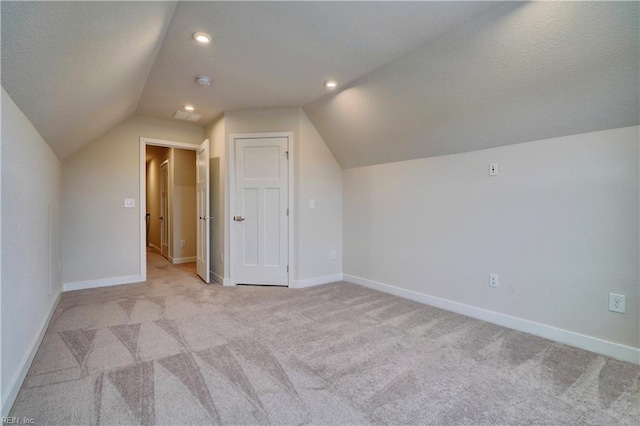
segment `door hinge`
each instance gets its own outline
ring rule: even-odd
[[[285,155],[288,160],[289,157],[289,151],[285,151]]]
[[[289,270],[289,265],[287,265],[286,267],[286,271],[288,274]]]
[[[289,216],[289,210],[287,207],[286,211],[286,215]]]

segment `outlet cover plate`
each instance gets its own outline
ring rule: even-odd
[[[626,296],[621,294],[609,293],[609,310],[613,312],[626,313]]]
[[[498,275],[496,274],[489,274],[489,283],[490,287],[498,288],[499,286],[499,282]]]

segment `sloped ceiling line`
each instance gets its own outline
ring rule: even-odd
[[[203,117],[197,124],[205,125],[224,111],[301,106],[325,94],[323,80],[336,79],[344,84],[416,48],[434,36],[474,17],[499,4],[485,2],[208,2],[69,2],[2,2],[2,85],[60,157],[64,158],[134,113],[168,119],[186,103],[192,103]],[[212,34],[213,42],[207,46],[196,45],[190,37],[196,30]],[[206,89],[195,84],[194,77],[202,72],[213,76],[214,84]]]
[[[152,68],[176,6],[176,2],[2,2],[2,85],[59,157],[63,159],[84,145],[112,128],[135,113],[147,78]]]
[[[640,113],[638,2],[567,3],[529,2],[494,9],[395,61],[385,65],[336,93],[307,104],[304,109],[343,168],[348,168],[456,153],[593,131],[638,125]]]
[[[638,2],[223,2],[2,2],[2,85],[62,160],[135,113],[168,119],[186,103],[194,104],[204,126],[224,111],[301,106],[344,168],[468,151],[571,134],[639,124],[638,62]],[[207,31],[214,38],[210,46],[199,46],[190,38],[194,31]],[[199,73],[211,74],[215,84],[205,89],[193,83]],[[321,82],[335,78],[341,86],[329,96]]]

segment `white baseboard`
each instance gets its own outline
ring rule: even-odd
[[[63,284],[63,291],[70,291],[94,288],[112,286],[117,285],[134,283],[141,282],[141,276],[139,275],[135,275],[116,277],[103,279],[83,281],[72,282]]]
[[[210,279],[220,284],[224,285],[224,278],[217,274],[212,271],[210,271]]]
[[[161,254],[161,252],[160,248],[153,244],[154,243],[149,243],[149,248],[155,252],[159,254]]]
[[[23,358],[19,369],[9,383],[6,394],[2,395],[1,412],[1,417],[7,417],[20,390],[35,356],[37,352],[53,315],[59,303],[62,292],[59,292],[47,316],[41,324],[39,333],[35,336],[30,345],[28,351]]]
[[[231,279],[229,278],[223,278],[223,283],[222,281],[223,286],[235,286],[236,284],[231,282]]]
[[[289,288],[294,288],[299,289],[314,286],[330,283],[343,280],[343,273],[323,276],[300,280],[294,280],[289,284]]]
[[[191,256],[193,257],[174,258],[170,258],[171,262],[174,264],[178,264],[191,263],[196,262],[196,256]]]
[[[593,352],[631,363],[640,364],[640,349],[581,334],[528,320],[441,298],[432,296],[390,285],[347,274],[344,274],[344,280],[353,283],[411,300],[443,309],[506,327]]]

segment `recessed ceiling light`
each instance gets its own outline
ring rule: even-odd
[[[334,80],[327,80],[329,81],[325,81],[324,86],[325,84],[325,87],[332,89],[337,87],[338,83]]]
[[[193,39],[202,44],[209,44],[212,40],[211,36],[203,32],[195,32],[192,36]]]
[[[187,111],[194,111],[194,106],[190,105],[185,105],[184,108]]]
[[[206,86],[210,86],[212,84],[212,80],[211,77],[202,75],[196,77],[196,82],[200,85]]]

